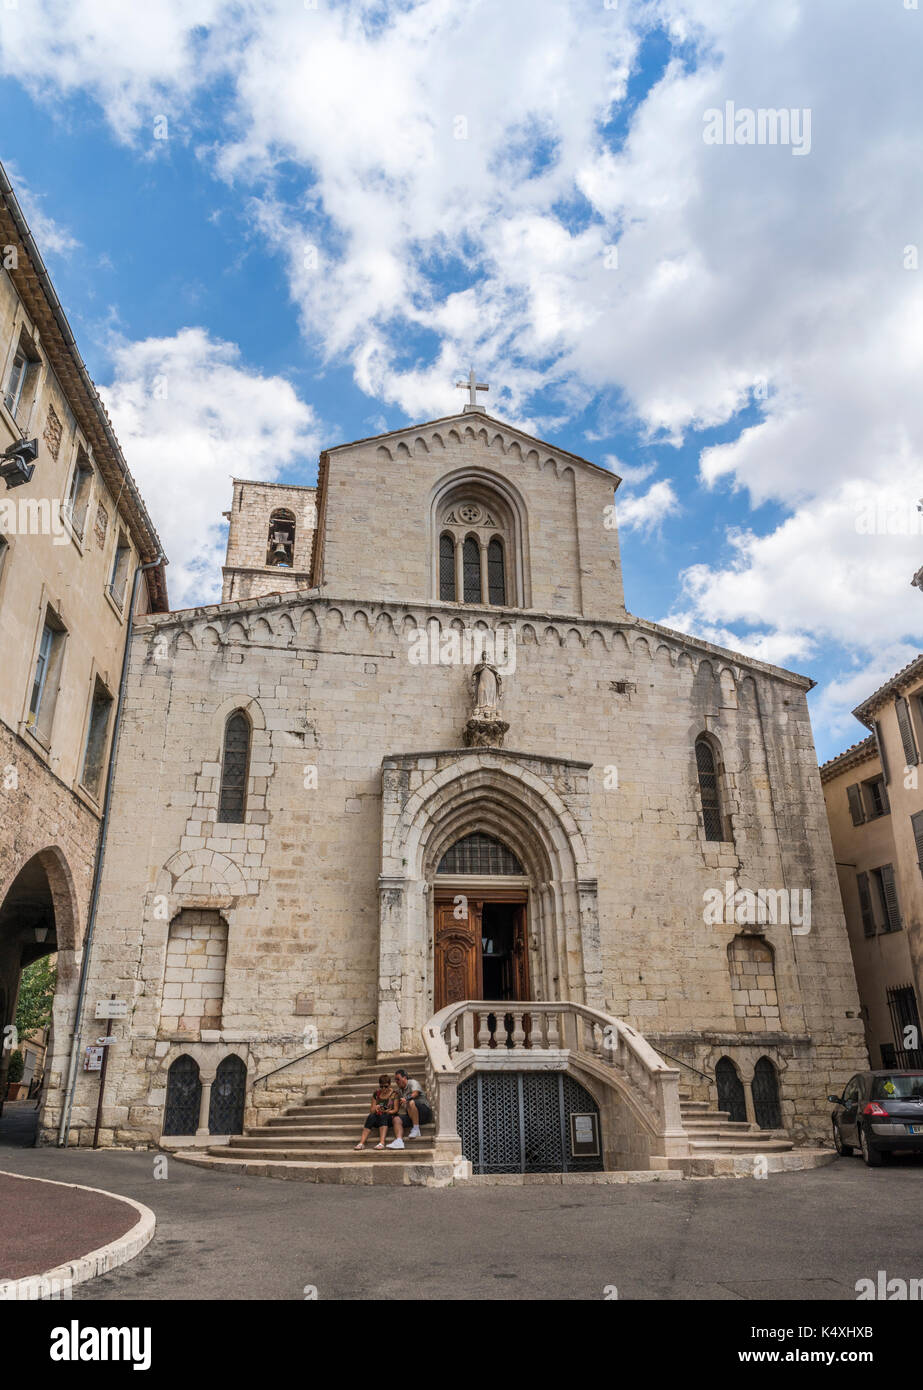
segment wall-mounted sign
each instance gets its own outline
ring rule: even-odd
[[[89,1046],[85,1048],[84,1071],[101,1071],[104,1053],[104,1049],[99,1046]]]
[[[109,999],[96,1002],[95,1018],[98,1020],[123,1018],[127,1016],[128,1005],[126,1000]]]
[[[570,1143],[572,1155],[576,1157],[600,1157],[600,1138],[598,1113],[592,1112],[573,1112],[570,1116]]]
[[[96,1047],[105,1047],[113,1044],[118,1040],[113,1036],[105,1036],[97,1039]]]

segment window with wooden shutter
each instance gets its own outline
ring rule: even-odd
[[[857,884],[863,928],[865,936],[870,937],[876,935],[876,926],[873,914],[868,874],[863,872],[857,875]]]
[[[876,720],[873,724],[873,731],[875,739],[878,756],[881,763],[883,779],[886,785],[890,781],[887,761],[885,753],[884,742],[882,736],[880,723]]]
[[[865,814],[859,783],[847,787],[847,793],[849,808],[853,824],[857,826],[865,822]]]
[[[876,818],[890,813],[890,805],[887,791],[883,777],[879,776],[868,780],[862,786],[865,807],[868,819]]]
[[[909,706],[907,700],[899,696],[896,701],[896,711],[898,723],[904,754],[906,766],[917,766],[919,758],[913,731]]]
[[[918,863],[923,874],[923,810],[911,816],[911,822],[918,858]]]
[[[882,896],[885,912],[885,929],[890,932],[900,930],[902,925],[900,915],[893,866],[889,864],[881,866],[879,871]]]

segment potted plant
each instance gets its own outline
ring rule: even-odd
[[[7,1099],[11,1101],[17,1099],[24,1070],[24,1061],[21,1051],[15,1050],[11,1056],[8,1074],[8,1080]]]

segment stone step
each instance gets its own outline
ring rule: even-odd
[[[355,1130],[335,1129],[325,1129],[306,1133],[302,1131],[277,1133],[261,1133],[250,1130],[244,1135],[234,1136],[230,1146],[277,1147],[301,1147],[307,1150],[318,1147],[323,1147],[332,1143],[354,1146],[358,1141],[358,1134]],[[422,1145],[432,1144],[434,1137],[431,1126],[428,1131],[413,1139],[404,1138],[405,1146],[414,1147]],[[366,1148],[373,1147],[371,1137],[367,1142]]]
[[[364,1161],[364,1155],[353,1155],[359,1161],[340,1163],[269,1159],[257,1160],[235,1159],[219,1156],[223,1150],[201,1155],[188,1150],[182,1153],[181,1161],[225,1173],[310,1182],[349,1185],[425,1186],[432,1183],[443,1187],[453,1183],[453,1166],[429,1162],[378,1164]]]
[[[728,1133],[739,1132],[749,1132],[754,1131],[756,1127],[752,1126],[746,1121],[731,1121],[702,1116],[693,1118],[683,1117],[683,1127],[690,1133],[705,1129]]]
[[[702,1138],[689,1136],[690,1153],[713,1155],[717,1152],[728,1153],[740,1153],[745,1152],[756,1153],[783,1152],[793,1150],[793,1144],[788,1140],[766,1138],[762,1139],[757,1136],[747,1137],[738,1137]]]
[[[230,1146],[213,1146],[206,1151],[211,1155],[241,1160],[247,1162],[257,1162],[262,1160],[283,1161],[300,1161],[308,1166],[323,1163],[347,1163],[366,1162],[400,1164],[434,1162],[435,1152],[431,1146],[399,1151],[376,1151],[369,1148],[359,1155],[347,1144],[341,1149],[330,1146],[310,1151],[309,1155],[302,1149],[271,1148],[239,1150]]]

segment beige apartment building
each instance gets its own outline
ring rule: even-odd
[[[856,716],[872,733],[820,768],[870,1058],[874,1067],[923,1066],[920,1025],[923,990],[923,789],[920,776],[923,745],[923,654],[900,671],[854,710]]]
[[[0,1099],[5,1091],[21,969],[43,955],[57,952],[58,986],[46,1069],[58,1092],[65,1090],[72,1031],[104,809],[108,768],[133,596],[136,615],[166,610],[167,602],[161,547],[4,170],[0,167],[0,639],[0,1024],[7,1045],[0,1046]],[[53,1130],[58,1116],[47,1113],[42,1121]]]

